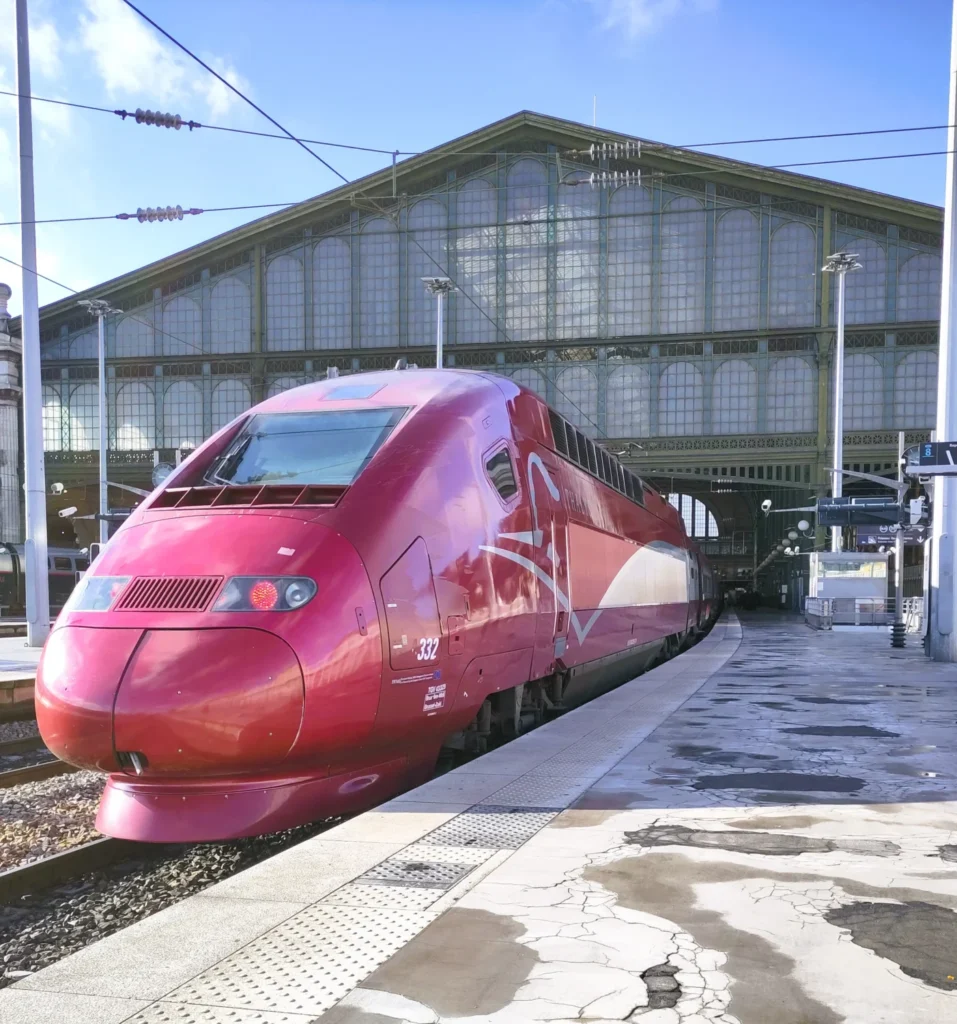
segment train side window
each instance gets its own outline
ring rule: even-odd
[[[6,550],[2,550],[0,553],[0,573],[12,573],[14,570],[13,558],[10,552]]]
[[[511,460],[508,450],[503,448],[486,460],[485,469],[492,484],[504,500],[509,500],[516,494],[518,490]]]
[[[71,559],[68,557],[57,556],[53,558],[54,569],[57,571],[63,571],[74,572]]]
[[[89,561],[85,558],[76,558],[75,563],[75,567],[76,571],[82,572],[86,572],[89,568]]]

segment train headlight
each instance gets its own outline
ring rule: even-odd
[[[245,576],[229,578],[211,610],[221,612],[244,611],[286,611],[298,609],[308,603],[316,594],[317,586],[314,580],[306,577],[276,577]]]
[[[305,604],[311,599],[315,592],[315,585],[313,584],[311,588],[302,581],[296,580],[288,585],[285,590],[284,597],[289,608],[294,609],[300,607]]]
[[[107,611],[122,591],[131,577],[121,577],[91,576],[87,574],[78,583],[62,610],[61,614],[70,611]]]

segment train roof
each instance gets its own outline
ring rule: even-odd
[[[317,409],[317,403],[322,403],[322,408],[330,408],[325,403],[335,403],[330,407],[345,409],[369,406],[409,406],[420,407],[437,398],[445,396],[452,398],[463,392],[488,388],[492,383],[488,375],[473,371],[453,369],[410,369],[401,370],[373,371],[319,381],[292,388],[262,402],[256,408],[256,412],[279,412],[312,411]]]

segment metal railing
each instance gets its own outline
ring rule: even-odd
[[[879,626],[890,626],[895,620],[895,598],[814,598],[808,597],[805,603],[805,623],[815,629],[831,629],[834,625]],[[924,603],[922,597],[908,597],[903,599],[902,608],[906,631],[910,634],[922,634],[924,630]]]

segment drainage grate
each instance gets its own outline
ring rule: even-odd
[[[298,913],[208,969],[167,996],[168,1001],[268,1012],[318,1014],[328,1009],[429,924],[437,916],[432,912],[315,904]],[[235,1020],[244,1020],[237,1012]]]
[[[357,878],[356,882],[361,884],[371,882],[393,886],[405,886],[446,890],[472,871],[475,865],[412,859],[401,855],[389,858]]]
[[[483,847],[493,849],[517,849],[543,828],[560,812],[561,808],[531,807],[518,808],[491,805],[476,805],[440,826],[419,841],[419,845],[427,845],[469,847]]]
[[[138,577],[126,588],[116,607],[117,611],[199,612],[204,610],[222,581],[222,576],[200,577]]]

